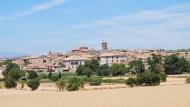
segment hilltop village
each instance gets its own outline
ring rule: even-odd
[[[104,41],[101,44],[101,50],[89,49],[89,47],[81,47],[74,49],[71,50],[71,52],[64,53],[54,52],[49,51],[48,55],[34,56],[25,56],[18,58],[14,59],[13,62],[20,66],[21,70],[32,70],[41,72],[54,71],[56,72],[61,71],[75,72],[78,66],[80,65],[84,65],[85,61],[93,59],[97,59],[99,61],[100,65],[102,65],[106,64],[110,66],[113,64],[123,64],[127,66],[130,61],[139,59],[143,61],[145,68],[148,68],[149,66],[147,62],[147,58],[151,56],[153,54],[160,55],[163,57],[173,54],[175,54],[180,57],[183,57],[189,61],[190,59],[190,54],[186,51],[166,51],[161,49],[151,50],[136,50],[130,51],[126,50],[114,49],[109,49],[108,47],[108,43]]]

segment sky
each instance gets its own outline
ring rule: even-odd
[[[26,54],[44,54],[50,51],[65,52],[69,51],[74,48],[82,46],[87,46],[90,48],[101,49],[101,42],[104,40],[108,42],[109,48],[118,49],[159,49],[157,48],[167,49],[190,48],[190,0],[0,0],[0,52],[10,52]]]

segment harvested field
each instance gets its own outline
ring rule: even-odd
[[[38,91],[18,90],[11,90],[1,89],[0,92],[0,107],[190,107],[190,85],[185,83],[183,78],[169,78],[167,82],[155,87],[145,87],[123,88],[113,89],[95,90],[81,91],[69,92],[47,91]],[[104,87],[106,86],[101,86]]]

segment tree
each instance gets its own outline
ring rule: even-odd
[[[93,72],[89,67],[85,67],[81,70],[83,70],[83,75],[87,75],[85,76],[90,77],[93,73]]]
[[[0,63],[0,67],[2,67],[3,63],[1,61]]]
[[[146,71],[142,73],[140,73],[138,74],[136,79],[137,85],[153,86],[159,85],[160,83],[160,79],[159,75],[158,75],[154,72],[150,71]]]
[[[185,81],[187,84],[190,84],[190,77],[187,77]]]
[[[48,74],[48,79],[51,79],[52,73],[50,70]]]
[[[123,75],[127,72],[127,69],[124,64],[112,64],[111,69],[112,76],[116,76]]]
[[[152,54],[151,57],[148,58],[148,63],[150,66],[151,71],[156,71],[156,66],[157,64],[161,64],[162,63],[162,59],[161,55],[158,55]]]
[[[177,56],[178,55],[173,55],[175,54],[168,56],[167,55],[165,59],[165,63],[164,67],[167,74],[172,74],[181,73],[179,72],[178,72],[177,68],[178,70],[177,66],[179,59]]]
[[[91,66],[89,67],[93,70],[92,71],[96,73],[99,67],[99,63],[98,60],[94,59],[92,59],[91,62]]]
[[[93,74],[93,72],[91,68],[86,66],[79,65],[76,71],[77,75],[81,76],[85,75],[89,77]]]
[[[20,69],[19,65],[12,63],[8,63],[4,71],[3,72],[3,76],[7,76],[10,71],[14,69],[19,70]]]
[[[14,88],[18,85],[17,84],[13,78],[9,76],[7,77],[6,77],[4,82],[5,84],[5,86],[7,89]]]
[[[19,81],[19,82],[21,86],[21,91],[23,89],[27,81],[26,82],[26,78],[21,78]]]
[[[59,64],[61,67],[65,67],[65,65],[61,62],[59,62]]]
[[[102,78],[98,77],[90,77],[89,82],[90,86],[96,86],[101,85],[102,81],[103,81]]]
[[[12,60],[8,59],[4,61],[3,60],[2,65],[9,65],[7,64],[12,63]]]
[[[12,68],[14,69],[10,69],[7,75],[8,76],[16,80],[17,82],[23,75],[24,77],[24,72],[17,68]]]
[[[106,63],[105,65],[101,65],[99,68],[98,73],[99,76],[109,76],[111,73],[111,69]]]
[[[67,90],[70,91],[74,91],[79,90],[79,87],[83,88],[80,86],[82,86],[81,83],[80,79],[76,77],[72,77],[74,78],[69,79],[69,83],[68,81],[69,85],[67,86]]]
[[[84,67],[86,67],[90,68],[93,72],[93,74],[96,74],[97,73],[99,68],[99,64],[98,60],[94,59],[90,60],[89,60],[85,62]]]
[[[59,74],[57,73],[52,73],[51,78],[50,76],[50,80],[52,80],[54,82],[59,80]]]
[[[36,79],[29,79],[28,83],[27,81],[27,86],[31,88],[32,91],[36,90],[36,88],[37,90],[40,84],[39,80],[35,78]]]
[[[63,91],[66,85],[64,79],[63,78],[59,79],[56,83],[56,85],[59,90],[59,91]]]
[[[190,70],[190,64],[184,57],[180,57],[182,58],[179,58],[179,61],[177,65],[179,69],[178,70],[182,72],[189,72]]]
[[[134,60],[130,62],[129,63],[129,67],[130,71],[137,73],[141,73],[145,71],[145,67],[142,61],[143,60],[138,59],[140,60]]]
[[[38,76],[37,72],[33,71],[28,71],[28,79],[33,79],[38,78]]]
[[[131,87],[134,87],[136,83],[136,79],[131,77],[129,77],[125,82],[125,84]]]
[[[166,63],[164,64],[165,72],[168,74],[180,74],[184,72],[188,72],[190,68],[190,64],[189,63],[186,59],[182,57],[183,58],[176,57],[178,56],[174,54],[166,57],[164,62]]]
[[[99,64],[98,60],[94,59],[86,61],[84,65],[79,65],[76,71],[77,75],[85,75],[89,77],[90,76],[94,74],[96,74],[94,75],[98,74],[99,68]]]
[[[165,70],[163,65],[161,64],[156,64],[155,68],[155,72],[158,74],[164,72]]]
[[[165,72],[161,72],[160,74],[159,72],[160,81],[162,82],[166,82],[167,80],[167,76]]]
[[[3,71],[3,74],[5,78],[5,87],[8,88],[13,88],[17,86],[16,80],[17,82],[23,75],[24,77],[24,72],[20,70],[20,68],[17,64],[11,63],[7,63],[6,69]]]
[[[61,79],[62,75],[60,71],[58,73],[59,79]]]
[[[81,65],[80,64],[76,70],[77,75],[79,75],[79,76],[83,75],[83,66]]]

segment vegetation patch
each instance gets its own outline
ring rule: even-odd
[[[129,87],[134,87],[136,84],[136,79],[131,77],[129,78],[125,81],[126,85],[131,86]]]
[[[11,77],[6,77],[5,82],[4,81],[5,86],[7,89],[14,88],[18,85],[17,84],[15,80]]]
[[[186,79],[186,83],[190,84],[190,77],[187,77]]]
[[[59,91],[63,91],[65,88],[66,84],[63,78],[59,79],[56,83],[56,85],[59,90]]]
[[[36,79],[31,79],[27,82],[27,86],[31,88],[32,91],[36,90],[36,88],[37,90],[40,84],[39,80],[35,78]]]
[[[125,79],[104,79],[103,82],[106,83],[125,83]]]
[[[89,77],[89,81],[88,79],[90,86],[96,86],[101,85],[102,81],[103,81],[102,78],[98,77],[91,77],[90,79]]]
[[[84,81],[76,77],[72,77],[74,78],[69,79],[67,89],[69,91],[75,91],[80,89],[78,88],[83,88],[84,82]]]
[[[161,83],[162,82],[166,82],[167,80],[167,76],[165,72],[162,72],[159,74],[160,78]]]

